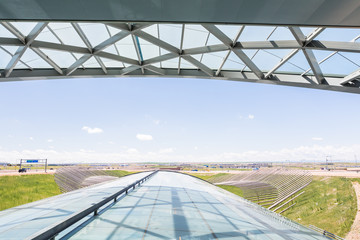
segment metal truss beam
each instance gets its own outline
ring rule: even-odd
[[[25,44],[25,39],[26,37],[18,30],[9,22],[2,22],[1,24],[10,32],[16,37],[24,44]]]
[[[357,70],[350,74],[344,77],[341,83],[343,85],[344,85],[355,79],[360,78],[360,69]]]
[[[316,29],[308,35],[305,39],[305,43],[302,43],[302,32],[297,35],[296,35],[299,31],[299,29],[290,28],[291,31],[295,38],[298,45],[304,48],[318,36],[325,28],[318,28]],[[298,48],[291,52],[286,56],[280,60],[280,62],[276,65],[269,71],[266,73],[265,78],[270,78],[272,74],[284,64],[290,60],[300,49]]]
[[[260,2],[252,0],[227,0],[225,5],[224,0],[200,0],[196,1],[192,0],[168,0],[164,1],[158,0],[149,1],[139,0],[126,1],[112,0],[93,1],[85,0],[65,0],[61,1],[55,0],[48,0],[44,1],[34,0],[21,1],[21,7],[13,0],[2,0],[0,3],[0,19],[7,21],[65,21],[116,22],[151,22],[174,23],[203,23],[222,24],[279,25],[308,26],[359,27],[360,2],[355,0],[327,1],[302,0],[299,8],[299,0],[288,0],[284,1],[274,0],[269,0]]]
[[[211,76],[215,75],[214,74],[212,70],[205,65],[200,62],[191,56],[182,56],[183,60],[184,59],[198,68],[208,75]]]
[[[178,54],[180,53],[180,51],[179,49],[175,47],[170,44],[166,43],[166,42],[159,39],[143,31],[139,30],[139,31],[134,32],[134,36],[135,35],[157,46],[170,52]]]
[[[31,31],[28,36],[25,37],[25,45],[18,48],[16,52],[13,56],[11,60],[8,64],[4,71],[5,73],[5,77],[8,77],[11,73],[15,67],[16,65],[20,60],[23,55],[30,45],[34,40],[46,26],[49,23],[38,23]]]
[[[326,51],[330,51],[351,52],[360,53],[360,42],[350,42],[328,41],[311,40],[305,47],[300,47],[296,40],[278,40],[276,41],[260,41],[238,42],[234,43],[233,49],[249,50],[252,49],[268,49],[272,50],[281,49],[294,49],[296,50],[305,49]],[[54,43],[47,42],[36,40],[30,45],[37,48],[44,48],[54,50],[78,53],[83,54],[89,53],[89,50],[87,48],[69,45]],[[215,45],[211,45],[187,49],[183,49],[182,55],[192,55],[206,53],[211,53],[230,50],[230,47],[222,44],[217,44]],[[18,39],[4,38],[0,38],[0,45],[7,46],[21,46],[22,44]],[[179,54],[179,48],[177,53],[175,54]]]
[[[303,35],[301,28],[296,26],[287,26],[295,38],[292,40],[269,40],[271,35],[278,27],[277,25],[264,41],[239,41],[240,36],[247,26],[243,25],[236,29],[237,33],[234,38],[225,34],[223,29],[210,23],[202,23],[204,36],[207,36],[205,43],[193,45],[200,47],[190,48],[185,47],[187,29],[192,27],[184,23],[173,27],[181,28],[179,44],[173,45],[175,41],[167,41],[160,37],[159,28],[155,34],[152,28],[145,29],[154,24],[158,26],[162,23],[121,23],[117,22],[103,23],[108,33],[104,41],[93,47],[91,39],[82,29],[79,23],[75,22],[70,23],[81,40],[75,45],[66,44],[47,23],[38,23],[27,37],[16,28],[17,24],[5,22],[0,22],[14,37],[0,37],[0,53],[9,54],[11,58],[6,67],[0,70],[0,81],[4,81],[20,79],[34,79],[38,73],[38,78],[64,78],[84,76],[137,76],[141,75],[160,76],[172,76],[219,79],[265,83],[269,83],[279,85],[307,87],[339,91],[360,93],[360,69],[347,76],[334,77],[321,71],[319,64],[324,60],[318,62],[315,58],[313,50],[333,51],[326,60],[341,52],[360,53],[360,43],[355,40],[349,42],[314,40],[325,28],[319,26],[307,36]],[[312,71],[312,74],[304,74],[305,69],[298,73],[290,74],[274,73],[277,69],[287,62],[293,65],[291,58],[299,52],[303,53]],[[255,64],[252,59],[261,49],[282,60],[264,75],[264,70]],[[131,56],[129,52],[121,55],[116,43],[126,37],[130,37],[137,53],[136,59],[124,56]],[[47,63],[50,68],[37,67],[29,62],[24,61],[23,56],[27,49],[32,49],[34,55]],[[233,71],[223,69],[233,52],[242,62],[240,68]],[[67,66],[54,60],[61,61],[53,55],[58,51],[69,53],[75,61]],[[60,43],[49,42],[37,37],[46,26]],[[150,53],[155,57],[145,58],[142,53],[144,42],[139,43],[144,41],[159,50],[159,54]],[[94,56],[100,68],[85,68],[83,64]],[[202,56],[223,57],[216,67],[210,67],[209,59]],[[288,55],[282,58],[272,53],[281,49],[287,49],[292,50]],[[207,45],[211,35],[221,42],[220,44]],[[168,60],[173,60],[177,64],[172,68],[163,68]],[[181,61],[186,61],[198,69],[189,69],[183,66]],[[252,57],[245,54],[245,50],[256,50]],[[117,52],[105,50],[105,49],[113,44]],[[15,68],[19,61],[24,65],[22,70]],[[108,65],[105,59],[120,63],[113,65]],[[14,54],[8,46],[17,47],[17,51]],[[113,35],[110,31],[110,27],[117,29]],[[250,70],[246,70],[242,67],[247,66]],[[55,51],[46,52],[47,49]],[[159,55],[165,51],[164,55]]]
[[[90,42],[85,34],[78,23],[71,23],[73,27],[89,50],[90,54],[92,51],[92,46]],[[98,63],[103,70],[106,75],[107,71],[106,68],[104,64],[100,58],[101,57],[95,56],[95,58]]]
[[[321,69],[315,56],[312,50],[308,49],[302,49],[303,52],[313,72],[318,83],[319,84],[327,84]],[[299,44],[302,47],[306,45],[306,37],[303,33],[299,27],[289,27],[289,29],[292,33],[296,40]]]
[[[231,53],[231,50],[229,50],[226,55],[223,59],[223,60],[215,74],[217,76],[219,75],[223,67]],[[234,46],[238,40],[241,34],[245,28],[244,24],[243,26],[241,26],[237,34],[232,43],[232,46]]]
[[[83,64],[93,56],[90,54],[86,54],[84,55],[79,59],[72,64],[66,71],[66,75],[68,76],[74,72],[79,66]]]
[[[51,59],[43,52],[40,49],[36,48],[31,48],[34,52],[38,54],[41,58],[51,66],[61,75],[63,75],[63,72],[61,68]]]
[[[360,94],[360,88],[356,87],[345,87],[340,84],[342,79],[343,78],[327,77],[327,81],[331,82],[333,85],[315,84],[310,84],[307,79],[309,77],[289,74],[277,74],[275,79],[258,79],[256,75],[249,72],[227,71],[222,70],[222,76],[218,77],[212,76],[196,69],[182,69],[179,75],[176,69],[162,69],[165,77],[176,77],[212,79],[254,83],[260,83],[285,86],[299,87],[315,89],[335,91],[352,93],[356,93]],[[15,69],[10,78],[0,78],[0,82],[32,80],[44,80],[68,78],[87,77],[91,78],[116,77],[144,77],[140,70],[139,71],[140,66],[134,65],[126,68],[114,68],[108,69],[108,75],[104,76],[103,72],[101,68],[90,68],[75,72],[69,76],[60,76],[54,69],[34,69],[33,71],[27,70]],[[157,77],[162,76],[158,73],[145,69],[145,75]]]
[[[262,72],[246,54],[239,48],[233,48],[233,41],[228,37],[219,29],[214,25],[210,25],[206,24],[202,26],[232,50],[250,70],[254,72],[259,79],[260,79],[264,78],[264,74]]]

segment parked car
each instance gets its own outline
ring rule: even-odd
[[[26,168],[22,168],[18,170],[19,173],[26,172],[27,172]]]

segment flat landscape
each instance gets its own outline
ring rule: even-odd
[[[360,183],[360,178],[354,178],[354,175],[359,173],[342,171],[337,172],[333,171],[312,171],[313,177],[313,181],[303,189],[304,193],[300,196],[277,210],[278,213],[286,209],[282,214],[286,217],[306,226],[313,225],[345,238],[350,231],[357,213],[357,197],[353,187],[353,183]],[[62,193],[55,182],[53,172],[46,174],[42,174],[38,172],[23,174],[15,173],[14,171],[12,175],[8,172],[0,176],[0,193],[1,199],[0,206],[0,210],[2,210],[35,201]],[[211,182],[229,175],[240,174],[247,174],[250,172],[238,171],[214,171],[210,172],[191,172],[191,175],[202,179]],[[239,187],[226,185],[218,185],[218,186],[239,196],[243,196],[243,191]],[[132,173],[127,171],[117,170],[107,170],[108,174],[112,176],[122,177]],[[355,238],[350,239],[356,239],[357,235],[355,233]],[[294,205],[287,209],[290,205]]]

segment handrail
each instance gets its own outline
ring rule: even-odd
[[[308,227],[313,230],[318,232],[329,238],[336,240],[345,240],[345,239],[338,236],[323,229],[317,227],[313,225],[309,225]]]
[[[53,239],[56,235],[77,222],[92,213],[97,216],[99,208],[100,208],[109,202],[113,200],[115,202],[117,201],[117,197],[125,192],[127,194],[129,189],[135,189],[136,185],[139,185],[158,172],[159,171],[155,171],[150,174],[131,184],[119,191],[106,198],[98,203],[79,212],[75,213],[71,215],[66,219],[50,226],[34,234],[27,238],[27,240],[36,240]]]

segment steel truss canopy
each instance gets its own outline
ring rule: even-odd
[[[356,93],[360,93],[360,28],[356,27],[360,5],[360,1],[321,1],[311,0],[311,4],[302,4],[301,9],[291,1],[270,0],[266,1],[237,1],[233,5],[224,3],[233,1],[192,1],[193,7],[186,1],[145,1],[135,9],[135,4],[143,1],[119,1],[107,0],[102,5],[97,1],[34,1],[19,1],[13,0],[0,2],[0,82],[29,80],[98,77],[149,76],[203,78],[274,84]],[[311,11],[304,15],[302,7]],[[227,6],[228,13],[223,9],[223,5]],[[181,10],[188,5],[187,11]],[[271,14],[264,12],[266,8]],[[237,18],[239,12],[242,17]]]
[[[13,20],[48,21],[73,21],[150,22],[195,23],[233,24],[286,25],[359,27],[360,2],[355,0],[277,0],[180,0],[78,0],[10,0],[0,0],[0,19],[9,21]]]

